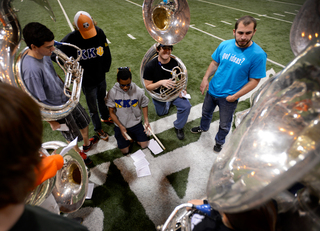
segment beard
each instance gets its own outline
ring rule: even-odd
[[[237,40],[235,35],[236,45],[237,43],[238,47],[242,48],[246,48],[248,45],[252,40],[253,35],[246,43],[243,44],[240,44],[240,42],[244,42],[246,41]]]

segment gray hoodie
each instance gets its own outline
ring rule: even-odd
[[[130,89],[126,92],[121,89],[119,83],[117,82],[108,93],[107,104],[108,108],[115,108],[115,113],[122,125],[126,128],[130,128],[136,125],[141,122],[142,113],[141,108],[148,106],[149,98],[144,94],[144,90],[137,86],[135,83],[131,82]]]

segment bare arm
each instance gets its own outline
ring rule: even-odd
[[[229,102],[233,102],[240,98],[242,96],[246,94],[252,90],[259,84],[260,80],[261,79],[257,79],[249,78],[249,82],[245,85],[237,92],[233,95],[227,96],[226,100]]]
[[[209,66],[204,76],[200,85],[200,90],[203,95],[204,93],[205,92],[203,91],[208,90],[209,84],[209,78],[214,75],[219,65],[216,61],[212,60],[212,61]]]
[[[128,140],[127,136],[124,134],[128,131],[126,129],[121,123],[118,119],[118,118],[115,113],[115,108],[113,108],[109,107],[109,112],[110,116],[115,124],[118,126],[121,132],[123,137],[127,140]]]
[[[142,110],[144,118],[145,131],[147,134],[148,128],[149,126],[150,128],[150,125],[148,121],[148,106],[144,107],[143,106]]]
[[[176,84],[175,83],[175,82],[169,79],[160,80],[160,81],[153,83],[153,81],[148,80],[144,79],[144,83],[147,90],[150,90],[148,91],[154,90],[162,86],[166,87],[167,88],[174,88]]]

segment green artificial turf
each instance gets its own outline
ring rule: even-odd
[[[175,190],[177,194],[181,199],[185,196],[186,188],[188,181],[188,176],[190,169],[190,167],[189,167],[179,171],[167,176],[167,178],[170,183]]]
[[[292,23],[288,23],[294,20],[295,15],[286,14],[285,18],[277,17],[288,22],[273,19],[269,17],[277,18],[274,13],[284,14],[283,11],[296,12],[304,2],[304,0],[295,0],[293,5],[290,0],[283,0],[279,3],[265,0],[244,0],[240,1],[230,0],[189,0],[191,25],[199,30],[190,27],[184,39],[174,46],[173,54],[179,57],[187,67],[188,73],[188,92],[192,97],[190,101],[193,106],[203,103],[204,98],[199,89],[201,81],[211,60],[211,54],[222,41],[199,31],[201,30],[225,40],[234,38],[232,32],[236,19],[244,15],[249,14],[258,18],[257,32],[252,39],[266,51],[269,59],[279,64],[267,62],[267,70],[273,68],[275,72],[281,71],[294,57],[290,47],[289,35]],[[132,69],[133,80],[138,86],[142,87],[139,74],[141,62],[145,54],[155,41],[148,33],[143,22],[142,9],[143,0],[97,0],[91,1],[87,0],[69,1],[60,1],[72,23],[76,11],[85,10],[98,22],[98,26],[104,30],[110,43],[112,62],[110,72],[106,74],[107,90],[110,90],[116,81],[116,69],[121,66],[128,66]],[[110,161],[110,166],[105,183],[95,188],[92,199],[86,200],[83,206],[100,207],[104,214],[104,225],[103,230],[107,231],[134,230],[155,230],[155,224],[150,220],[136,195],[131,191],[129,186],[114,163],[116,159],[123,157],[122,153],[117,148],[97,153],[91,157],[95,166]],[[33,1],[14,1],[13,6],[18,10],[17,14],[22,28],[28,23],[34,21],[41,22],[51,29],[55,35],[55,40],[60,40],[71,31],[63,13],[57,1],[48,0],[55,16],[55,23],[50,17],[48,12]],[[198,141],[201,134],[193,134],[188,131],[192,128],[199,125],[200,117],[187,123],[185,127],[185,139],[181,141],[177,139],[173,128],[156,134],[167,149],[154,158],[165,157],[167,153],[185,145]],[[179,198],[183,198],[185,194],[188,176],[190,169],[186,168],[179,172],[173,173],[167,176],[168,181],[172,184]],[[43,134],[43,142],[56,140],[65,141],[60,133],[52,130],[47,122],[43,122],[44,127]],[[153,122],[163,117],[157,116],[150,96],[149,109],[149,122]],[[245,110],[250,107],[250,100],[239,102],[236,112]],[[113,125],[102,124],[104,130],[110,135],[114,134]],[[81,95],[80,102],[88,112],[84,96]],[[89,136],[95,135],[92,123],[89,127]],[[219,112],[214,112],[212,121],[219,120]],[[176,107],[171,107],[168,115],[176,114]],[[132,151],[136,151],[140,147],[134,144]],[[127,34],[132,34],[136,39],[130,39]],[[20,50],[26,46],[22,41]],[[57,72],[63,76],[62,71],[57,68]],[[226,24],[220,21],[228,21],[232,25]],[[214,27],[207,24],[216,25]],[[260,15],[269,15],[265,17]]]

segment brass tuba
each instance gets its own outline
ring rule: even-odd
[[[79,154],[71,148],[63,157],[64,159],[64,164],[62,168],[57,173],[54,177],[49,179],[45,181],[41,184],[36,187],[30,194],[26,200],[26,204],[37,205],[41,205],[48,196],[52,193],[58,205],[61,212],[67,213],[71,213],[77,211],[81,207],[84,202],[87,193],[88,187],[88,173],[85,165],[83,160]],[[55,153],[60,153],[61,149],[68,145],[63,142],[57,141],[50,142],[42,143],[42,147],[40,150],[40,155],[50,155],[46,149],[53,149]]]
[[[17,60],[16,64],[13,63],[17,52],[20,46],[21,38],[21,28],[17,17],[11,6],[11,0],[0,0],[1,4],[0,13],[0,20],[2,24],[2,28],[0,30],[0,74],[0,81],[20,88],[33,98],[34,98],[41,108],[42,118],[47,121],[61,119],[68,115],[75,107],[79,101],[81,89],[83,70],[78,62],[81,56],[81,52],[79,56],[76,60],[68,57],[63,53],[57,49],[55,51],[59,60],[58,64],[63,70],[65,74],[65,94],[70,98],[64,105],[56,106],[49,106],[41,103],[32,96],[25,85],[21,73],[21,60],[27,49],[24,49],[20,54]],[[51,8],[46,1],[38,2],[41,5],[53,15]],[[63,45],[67,45],[75,47],[77,49],[82,50],[70,44],[63,43]],[[72,84],[72,90],[70,94],[67,89],[71,87]],[[63,61],[63,65],[59,63]]]
[[[76,46],[72,44],[66,43],[59,43],[59,45],[66,45],[71,46],[78,50],[80,54],[78,56],[74,61],[73,57],[67,57],[63,52],[56,48],[53,52],[56,54],[56,61],[59,66],[64,72],[65,76],[64,85],[64,93],[69,99],[65,104],[57,106],[50,106],[40,102],[36,99],[33,96],[28,90],[26,85],[24,83],[21,70],[23,59],[23,57],[27,54],[28,48],[27,46],[19,55],[17,59],[15,67],[16,81],[18,86],[23,90],[38,103],[40,107],[43,120],[47,121],[51,121],[60,119],[65,117],[75,108],[79,101],[81,92],[82,78],[83,74],[83,70],[78,61],[81,57],[82,53],[81,49]],[[69,90],[72,85],[72,91]],[[55,42],[56,45],[59,42]]]
[[[87,190],[88,180],[88,176],[86,168],[80,155],[71,149],[64,157],[65,162],[64,166],[55,177],[49,179],[38,186],[30,195],[26,200],[27,203],[34,205],[39,205],[52,193],[56,195],[56,199],[61,211],[67,213],[76,211],[83,204]],[[14,86],[19,87],[32,97],[25,86],[20,74],[21,66],[21,60],[27,49],[23,50],[20,54],[16,65],[14,62],[15,57],[20,45],[21,37],[21,30],[19,22],[11,4],[11,0],[0,0],[0,19],[2,26],[0,30],[0,81]],[[42,116],[44,120],[56,120],[69,114],[77,104],[79,100],[80,94],[83,70],[78,63],[81,55],[75,60],[68,57],[57,49],[55,51],[57,55],[59,64],[65,73],[65,89],[73,87],[72,93],[65,91],[69,98],[65,105],[51,107],[38,102],[41,108]],[[55,142],[45,143],[40,151],[41,155],[49,155],[45,148],[54,149],[67,145],[62,142]],[[50,14],[53,19],[55,18],[50,6],[46,0],[35,1],[45,8]],[[14,74],[14,65],[16,68]],[[77,49],[74,45],[69,44]]]
[[[236,213],[249,210],[271,199],[277,200],[280,211],[285,203],[291,203],[286,212],[287,219],[281,224],[284,228],[293,227],[297,230],[320,230],[320,208],[319,204],[320,198],[320,40],[304,38],[306,34],[311,38],[320,33],[320,4],[318,0],[307,0],[298,13],[291,28],[290,39],[292,51],[298,56],[277,75],[268,81],[255,97],[253,106],[232,134],[225,148],[221,151],[212,167],[207,187],[207,195],[209,203],[214,209],[228,213]],[[290,193],[288,200],[281,200],[283,195],[288,192],[288,188],[298,182],[304,186],[294,195]]]
[[[185,0],[170,0],[166,1],[154,0],[145,0],[143,4],[143,17],[146,28],[151,36],[159,43],[167,45],[173,45],[179,42],[184,37],[188,30],[190,22],[190,13],[187,1]],[[171,54],[171,58],[175,59],[179,64],[172,71],[164,69],[167,71],[171,72],[173,77],[170,79],[176,82],[176,87],[173,89],[168,89],[161,86],[160,93],[147,90],[144,84],[143,74],[144,72],[145,66],[148,62],[157,57],[156,43],[146,53],[141,63],[140,70],[140,80],[145,89],[151,97],[159,101],[164,102],[170,101],[178,97],[182,90],[186,89],[188,77],[187,70],[183,62],[177,57]]]

